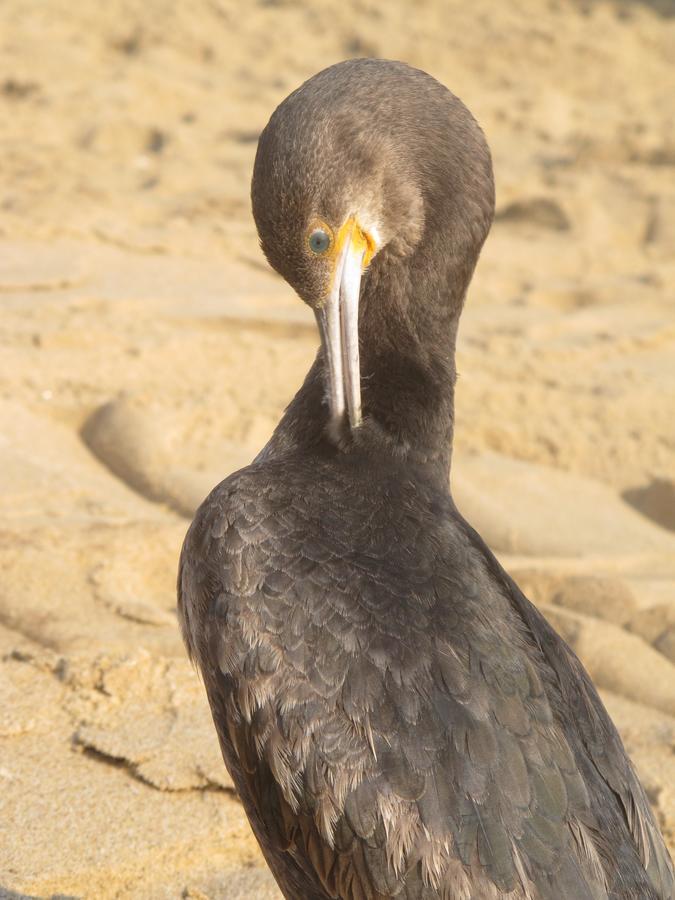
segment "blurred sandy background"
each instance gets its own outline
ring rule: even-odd
[[[672,848],[675,838],[675,28],[675,4],[542,2],[369,2],[313,3],[141,0],[3,0],[0,13],[0,888],[1,897],[164,898],[276,898],[219,757],[201,687],[186,661],[173,614],[177,553],[193,509],[210,487],[260,449],[303,376],[317,345],[313,319],[261,259],[249,210],[249,181],[257,135],[277,103],[303,79],[332,62],[355,54],[397,57],[430,71],[464,99],[486,130],[494,155],[498,189],[498,219],[479,266],[461,330],[454,486],[458,503],[581,656],[599,686],[635,760]]]

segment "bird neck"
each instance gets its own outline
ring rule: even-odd
[[[363,423],[351,433],[346,425],[339,435],[329,428],[329,413],[326,401],[326,376],[323,352],[319,353],[300,390],[288,408],[273,437],[264,452],[265,456],[296,449],[316,448],[328,452],[353,452],[361,450],[382,458],[383,454],[405,462],[419,464],[434,478],[447,485],[451,460],[454,416],[455,348],[458,322],[465,291],[473,268],[434,280],[428,260],[417,260],[417,265],[382,259],[369,271],[361,299],[359,325]]]
[[[461,284],[457,293],[453,280],[446,277],[435,280],[433,270],[426,260],[400,261],[386,260],[365,284],[360,320],[361,384],[365,428],[363,434],[357,436],[357,443],[372,440],[376,433],[395,455],[431,468],[447,483],[451,460],[454,421],[455,355],[456,337],[464,290]]]

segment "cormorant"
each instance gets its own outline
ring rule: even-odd
[[[179,610],[187,649],[202,673],[224,758],[268,864],[287,900],[383,900],[387,898],[469,900],[664,900],[673,896],[673,867],[639,779],[581,662],[518,588],[453,504],[448,485],[452,438],[455,340],[465,294],[494,213],[491,157],[481,130],[461,101],[430,76],[401,63],[364,58],[332,66],[305,82],[276,109],[258,142],[251,199],[261,244],[270,263],[314,310],[323,340],[317,358],[266,447],[251,465],[225,479],[202,504],[186,537],[179,568]]]

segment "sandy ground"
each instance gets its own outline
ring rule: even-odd
[[[437,75],[466,101],[483,125],[494,151],[499,215],[473,285],[461,332],[454,487],[459,504],[583,659],[594,677],[635,761],[672,847],[675,842],[675,221],[674,20],[672,3],[457,2],[301,4],[283,2],[83,0],[3,0],[0,23],[0,897],[261,898],[276,896],[218,755],[201,686],[186,661],[174,618],[174,582],[178,550],[192,511],[210,487],[260,449],[302,377],[318,342],[311,318],[289,290],[264,267],[249,212],[248,187],[256,137],[276,103],[309,74],[342,57],[372,54],[404,59]]]

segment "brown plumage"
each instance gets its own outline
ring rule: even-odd
[[[480,129],[460,101],[427,75],[399,63],[359,59],[335,66],[310,79],[278,108],[260,139],[253,181],[253,208],[264,252],[273,265],[315,310],[323,336],[319,356],[268,444],[252,464],[221,482],[202,505],[186,537],[180,564],[179,610],[188,650],[202,672],[223,754],[262,850],[285,896],[294,900],[421,898],[544,900],[668,900],[674,892],[672,866],[640,783],[600,700],[577,658],[514,584],[453,504],[448,487],[453,422],[454,342],[464,296],[494,212],[491,158]]]

